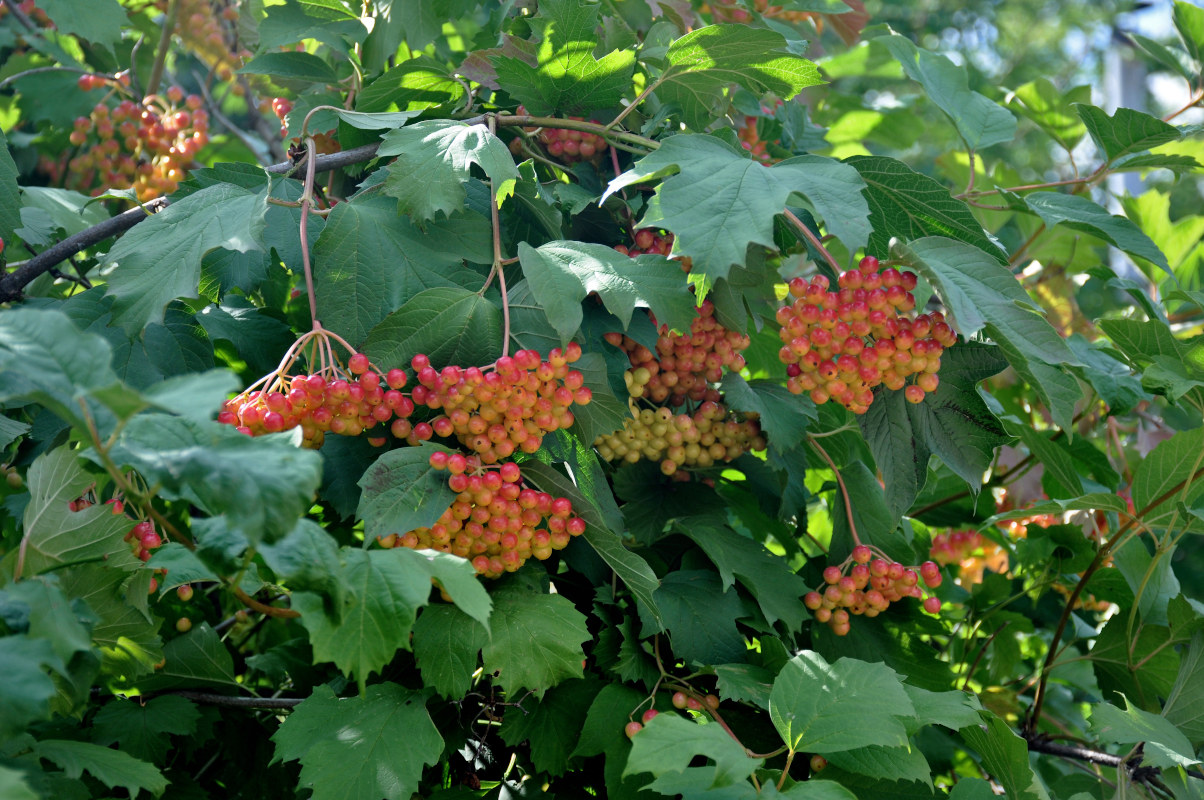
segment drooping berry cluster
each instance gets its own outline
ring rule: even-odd
[[[153,552],[163,544],[163,539],[156,530],[153,520],[143,519],[135,522],[122,539],[129,545],[134,556],[144,562],[149,560]],[[68,502],[69,511],[78,512],[97,504],[98,500],[93,488],[89,488],[83,495]],[[119,495],[104,501],[110,507],[112,515],[121,515],[125,513],[125,503]],[[157,580],[152,577],[149,591],[153,594],[157,589]]]
[[[60,161],[44,159],[40,166],[55,180],[63,180],[68,187],[82,191],[98,191],[102,188],[133,189],[141,201],[175,191],[197,153],[208,141],[208,114],[202,107],[202,99],[196,95],[185,96],[181,88],[172,86],[163,97],[147,96],[140,104],[126,98],[112,108],[103,100],[96,104],[89,116],[76,118],[68,141],[78,149],[75,155]],[[80,87],[87,90],[119,85],[119,81],[93,75],[83,75],[79,80]]]
[[[855,413],[864,414],[873,400],[873,389],[880,384],[892,390],[904,389],[908,402],[919,403],[939,385],[938,373],[942,351],[956,342],[956,335],[938,311],[911,318],[901,315],[915,308],[915,274],[888,268],[879,273],[877,259],[867,255],[856,269],[839,275],[839,291],[830,291],[827,277],[817,274],[809,282],[797,277],[788,284],[793,302],[777,311],[781,339],[780,360],[787,365],[788,389],[797,395],[807,391],[817,405],[832,399]]]
[[[653,228],[643,228],[635,231],[632,245],[616,245],[614,249],[632,258],[645,254],[653,254],[660,255],[669,258],[675,238],[673,233]],[[680,263],[683,271],[689,273],[692,268],[692,259],[688,257],[675,257]]]
[[[399,390],[407,383],[407,373],[397,368],[382,375],[371,369],[367,356],[356,352],[348,361],[349,374],[330,369],[322,373],[287,376],[275,373],[262,389],[252,388],[227,401],[218,416],[218,422],[234,425],[247,435],[259,435],[301,427],[304,446],[317,449],[328,432],[350,436],[359,435],[391,420],[405,424],[401,438],[409,437],[413,432],[407,418],[414,412],[414,402]],[[425,437],[419,436],[415,439],[430,438],[429,425]]]
[[[719,403],[706,401],[692,414],[673,414],[671,408],[643,409],[635,416],[628,419],[621,430],[597,437],[594,444],[603,460],[634,463],[640,460],[660,460],[663,474],[672,476],[685,467],[709,467],[716,463],[731,461],[748,450],[763,450],[768,445],[755,418],[734,414]]]
[[[433,549],[470,559],[477,573],[485,577],[496,577],[516,570],[530,557],[547,560],[554,550],[564,549],[572,537],[582,535],[586,526],[585,520],[574,515],[570,500],[524,486],[520,466],[510,461],[493,468],[483,466],[480,457],[439,451],[430,455],[431,468],[450,472],[448,484],[457,494],[456,499],[434,525],[399,534],[391,534],[378,540],[386,548],[399,546],[417,549]]]
[[[250,51],[237,45],[238,31],[236,23],[240,17],[236,2],[225,2],[221,0],[178,0],[176,33],[190,50],[198,56],[211,69],[218,80],[229,81],[233,77],[234,71],[245,60],[251,57]],[[167,13],[168,0],[157,0],[156,5],[162,13]],[[242,96],[244,88],[237,83],[231,86],[231,93]]]
[[[929,588],[937,588],[943,582],[939,566],[930,560],[919,567],[919,572],[900,563],[883,558],[875,558],[870,547],[858,544],[846,565],[826,567],[823,574],[826,587],[822,592],[814,591],[807,593],[803,598],[805,606],[813,612],[817,621],[828,624],[835,635],[846,636],[850,629],[850,614],[874,617],[886,610],[891,604],[907,597],[925,598],[921,582]],[[942,601],[930,594],[923,602],[924,609],[931,614],[939,613]],[[851,566],[846,575],[845,568]]]
[[[532,454],[538,449],[545,434],[572,426],[574,419],[571,404],[586,405],[591,401],[592,391],[584,385],[584,375],[568,366],[581,358],[581,346],[572,341],[565,349],[554,348],[545,362],[535,350],[521,350],[497,360],[491,370],[450,366],[437,371],[425,356],[416,356],[412,363],[418,382],[411,395],[415,404],[443,412],[429,421],[434,433],[442,437],[455,437],[489,465],[507,458],[517,450]]]
[[[550,156],[567,163],[596,160],[608,151],[608,144],[604,139],[592,133],[566,129],[544,128],[538,136]],[[568,117],[573,120],[582,121],[582,117]]]
[[[714,305],[708,298],[699,308],[688,333],[680,334],[672,331],[665,325],[660,326],[655,354],[629,337],[616,333],[607,333],[606,340],[626,351],[632,366],[629,388],[632,397],[647,397],[655,403],[667,402],[675,406],[687,401],[718,400],[718,394],[707,385],[720,381],[724,370],[739,372],[745,365],[742,353],[750,344],[750,337],[724,328],[714,317]]]

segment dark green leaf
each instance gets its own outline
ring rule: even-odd
[[[132,336],[150,322],[162,320],[164,309],[171,300],[183,297],[196,297],[203,255],[217,248],[242,252],[261,250],[267,191],[253,192],[232,184],[218,184],[198,191],[172,204],[122,236],[103,259],[103,263],[111,266],[106,275],[108,290],[115,297],[114,320]]]
[[[485,671],[500,671],[498,682],[511,694],[525,687],[541,698],[546,690],[566,679],[582,677],[584,655],[581,644],[591,638],[585,624],[586,619],[563,595],[539,594],[518,588],[494,594],[495,605],[491,620],[492,638],[483,649]]]
[[[914,747],[892,747],[870,746],[845,751],[829,753],[824,756],[830,763],[844,770],[875,778],[896,781],[911,781],[931,785],[931,767],[921,751]]]
[[[438,604],[426,606],[413,626],[413,650],[425,684],[443,696],[453,700],[463,697],[471,688],[474,674],[480,663],[479,653],[489,640],[488,631],[454,606]]]
[[[598,59],[593,55],[597,45],[598,5],[574,0],[545,0],[539,7],[538,23],[542,23],[543,37],[535,53],[536,65],[529,64],[526,60],[497,55],[492,60],[499,84],[531,113],[541,115],[552,113],[576,114],[616,105],[630,88],[635,59],[632,50],[617,50]]]
[[[830,665],[816,652],[804,651],[789,661],[775,680],[770,699],[770,715],[780,735],[791,750],[826,754],[876,745],[895,747],[907,744],[906,732],[900,718],[914,716],[915,710],[896,673],[884,665],[868,663],[845,658]],[[861,720],[857,726],[848,725],[850,719]]]
[[[1164,717],[1134,707],[1126,701],[1126,710],[1107,703],[1100,703],[1093,707],[1091,717],[1091,731],[1100,742],[1134,745],[1140,742],[1145,742],[1143,762],[1155,767],[1190,767],[1200,763],[1189,740],[1175,725]]]
[[[399,213],[410,215],[419,220],[433,220],[440,214],[449,217],[464,208],[467,196],[464,184],[470,179],[471,166],[476,165],[489,176],[493,184],[492,196],[499,199],[511,194],[519,175],[507,146],[482,124],[472,125],[450,120],[427,120],[387,133],[384,137],[377,156],[398,156],[387,168],[384,190],[387,195],[397,198]]]
[[[494,362],[502,353],[502,315],[498,308],[479,295],[466,289],[446,288],[432,288],[419,293],[373,328],[364,340],[361,349],[383,368],[397,367],[408,368],[413,357],[420,353],[426,354],[434,365],[484,365]]]
[[[1127,615],[1119,615],[1111,619],[1099,634],[1090,653],[1095,673],[1105,698],[1112,699],[1112,691],[1122,694],[1145,710],[1157,712],[1160,708],[1160,698],[1169,696],[1179,670],[1180,656],[1170,645],[1172,640],[1169,629],[1159,625],[1143,625],[1133,638],[1128,631]]]
[[[146,692],[153,692],[171,688],[209,688],[216,687],[227,690],[240,690],[240,685],[235,677],[232,657],[221,642],[217,633],[206,623],[201,623],[186,634],[173,639],[163,648],[164,665],[151,676],[139,682],[139,688]]]
[[[815,64],[790,52],[785,38],[775,31],[740,25],[713,25],[692,31],[671,44],[666,55],[667,67],[656,90],[659,100],[679,106],[687,126],[699,132],[726,109],[728,87],[734,82],[760,96],[770,92],[787,101],[805,87],[823,83]]]
[[[446,470],[436,470],[430,467],[430,455],[437,451],[447,452],[444,448],[427,445],[420,447],[407,447],[389,451],[373,462],[358,482],[362,491],[357,516],[365,521],[365,547],[377,538],[393,533],[400,535],[417,528],[432,526],[455,500],[455,493],[448,487]]]
[[[121,787],[127,790],[132,798],[143,788],[157,796],[161,795],[169,783],[159,770],[152,765],[122,752],[90,743],[64,740],[43,740],[36,743],[35,750],[38,757],[49,761],[61,767],[69,778],[79,778],[84,771],[110,788]]]
[[[945,236],[960,240],[977,248],[1002,264],[1006,259],[1005,254],[987,235],[966,205],[952,197],[947,187],[930,177],[913,170],[901,161],[881,156],[854,156],[846,162],[858,170],[868,187],[865,193],[870,209],[872,231],[867,250],[881,258],[889,254],[891,238],[909,241],[928,236]]]
[[[763,709],[768,709],[774,676],[770,670],[750,664],[730,664],[715,666],[718,693],[727,700],[749,702]]]
[[[201,714],[192,702],[180,697],[168,695],[141,701],[116,699],[102,707],[93,720],[93,740],[100,745],[117,744],[121,750],[137,758],[160,764],[165,761],[171,745],[170,735],[189,735],[195,732]]]
[[[525,741],[529,742],[533,766],[541,773],[556,776],[562,775],[568,766],[568,759],[576,745],[590,704],[602,689],[602,683],[592,679],[571,679],[551,689],[539,701],[529,700],[505,714],[502,726],[498,732],[503,741],[512,746],[517,746]]]
[[[995,144],[1010,142],[1015,135],[1016,120],[1008,111],[983,95],[969,89],[967,68],[954,65],[946,56],[917,48],[908,38],[898,33],[873,40],[883,45],[898,59],[908,76],[923,86],[929,99],[953,121],[961,137],[973,152]]]
[[[68,595],[85,603],[96,619],[92,623],[92,642],[100,651],[102,673],[128,681],[151,672],[155,664],[163,659],[164,651],[158,632],[160,620],[150,613],[147,604],[151,574],[148,570],[141,570],[133,575],[105,564],[87,564],[57,572],[64,590]]]
[[[566,344],[580,328],[583,317],[581,303],[589,293],[596,293],[606,308],[627,328],[637,305],[649,308],[661,323],[679,331],[688,331],[694,316],[695,302],[687,287],[678,264],[664,257],[647,255],[632,259],[607,246],[567,241],[552,241],[535,249],[520,242],[518,252],[531,291],[560,335],[562,344]]]
[[[708,665],[740,662],[746,654],[746,644],[736,625],[736,618],[743,616],[741,603],[736,591],[726,592],[717,574],[709,570],[680,570],[667,574],[654,594],[654,598],[663,620],[662,630],[667,630],[673,654],[689,663]],[[644,635],[655,632],[656,626],[644,625]]]
[[[1177,128],[1151,115],[1128,108],[1120,108],[1110,117],[1100,108],[1087,104],[1076,104],[1075,108],[1095,143],[1111,162],[1127,154],[1139,152],[1179,139],[1181,134]]]
[[[0,669],[5,678],[0,684],[0,738],[6,739],[24,732],[28,723],[50,718],[50,699],[56,695],[55,683],[42,667],[47,665],[61,672],[66,669],[55,654],[49,642],[43,639],[34,639],[23,633],[0,637]]]
[[[313,54],[302,52],[269,52],[257,56],[237,70],[243,74],[268,75],[288,81],[298,81],[310,84],[331,84],[337,82],[337,76],[333,68],[323,59]]]
[[[1193,636],[1190,646],[1183,656],[1178,675],[1165,703],[1163,711],[1164,716],[1188,737],[1194,746],[1199,747],[1204,740],[1204,632],[1198,632]]]
[[[1187,523],[1179,514],[1178,506],[1181,502],[1193,507],[1204,492],[1204,482],[1196,474],[1204,464],[1204,427],[1177,433],[1158,445],[1140,462],[1133,476],[1132,491],[1133,502],[1144,524],[1157,528],[1169,525],[1173,519],[1180,525]]]
[[[272,738],[276,745],[276,759],[301,761],[300,786],[311,787],[313,800],[380,800],[407,800],[418,790],[423,766],[437,763],[443,750],[443,740],[430,718],[420,695],[391,683],[369,686],[361,697],[338,698],[328,686],[320,686],[292,712]]]
[[[1027,746],[1023,739],[1016,735],[1004,721],[992,713],[982,712],[983,724],[967,726],[960,731],[963,738],[982,757],[984,770],[1003,786],[1009,797],[1018,800],[1048,800],[1048,794],[1030,766]]]
[[[717,725],[702,725],[674,714],[666,713],[653,718],[632,740],[632,749],[623,775],[650,772],[659,779],[652,787],[669,794],[675,794],[674,781],[663,779],[678,775],[684,778],[705,773],[705,782],[700,784],[691,782],[695,790],[729,786],[745,780],[761,765],[762,759],[750,758],[740,744]],[[689,766],[695,756],[703,756],[714,762],[711,766],[693,768]]]
[[[64,35],[76,35],[113,52],[122,37],[122,26],[129,23],[126,13],[116,0],[40,0],[39,6],[55,24],[57,31]]]
[[[805,439],[808,423],[817,420],[814,405],[807,399],[793,395],[778,382],[767,380],[746,381],[737,373],[729,373],[723,376],[721,387],[728,407],[737,410],[759,414],[759,425],[771,441],[774,448],[781,452],[792,450]]]
[[[17,183],[18,169],[9,151],[7,141],[3,129],[0,129],[0,238],[8,243],[12,243],[14,230],[21,225],[21,207],[20,190]]]
[[[491,260],[488,221],[476,214],[458,214],[450,219],[429,223],[420,229],[407,218],[398,216],[394,205],[384,198],[370,196],[337,205],[328,217],[326,225],[314,246],[314,279],[318,313],[325,326],[338,332],[355,345],[362,343],[372,329],[393,312],[424,290],[438,287],[479,289],[484,277],[463,265],[464,260],[487,263]]]
[[[1051,228],[1061,223],[1071,229],[1095,236],[1133,256],[1147,259],[1170,273],[1170,267],[1165,256],[1148,236],[1131,221],[1119,215],[1111,215],[1103,207],[1081,196],[1048,192],[1037,192],[1025,196],[1024,202]]]

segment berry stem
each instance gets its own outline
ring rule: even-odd
[[[306,174],[301,202],[301,213],[299,229],[303,268],[306,284],[312,324],[315,330],[321,329],[320,323],[317,316],[316,301],[308,243],[307,225],[309,213],[313,200],[313,192],[316,162],[316,145],[312,136],[305,139],[307,147],[306,160]]]
[[[511,326],[510,319],[510,312],[500,239],[500,212],[498,199],[496,195],[494,181],[490,178],[490,202],[493,252],[493,266],[490,275],[482,289],[482,293],[487,288],[495,272],[498,278],[502,302],[503,322],[503,342],[502,357],[507,357],[509,353]],[[496,135],[497,119],[496,115],[490,115],[487,120],[491,135]]]
[[[839,264],[834,257],[826,248],[820,240],[806,225],[801,219],[787,208],[782,212],[787,219],[796,227],[813,247],[819,251],[838,275],[842,270]]]
[[[152,95],[157,92],[163,75],[167,54],[170,47],[172,37],[177,23],[179,0],[169,0],[162,31],[155,53],[155,58],[151,73],[148,79],[146,90],[146,95]]]
[[[862,543],[859,537],[854,520],[851,502],[847,488],[839,470],[830,456],[814,437],[808,435],[808,441],[820,454],[832,470],[842,495],[851,535],[855,546],[860,546]]]
[[[609,131],[613,129],[628,115],[648,96],[669,76],[670,71],[666,71],[663,75],[648,86],[608,124],[604,128]]]

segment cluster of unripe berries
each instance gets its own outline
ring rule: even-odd
[[[710,714],[718,709],[721,701],[716,695],[708,694],[700,698],[682,691],[678,691],[673,694],[671,701],[674,708]],[[641,731],[645,725],[661,713],[655,709],[647,709],[641,716],[641,720],[628,722],[624,728],[624,732],[629,738],[633,737]]]
[[[0,464],[0,475],[3,475],[5,483],[10,489],[19,489],[23,487],[24,483],[22,477],[19,473],[16,468],[6,464]]]
[[[673,233],[653,228],[643,228],[635,231],[632,245],[616,245],[614,249],[632,258],[646,254],[652,254],[670,257],[675,237]],[[679,256],[678,260],[684,272],[689,273],[692,268],[692,258]]]
[[[517,570],[530,556],[544,561],[586,530],[586,521],[574,515],[571,500],[524,486],[520,468],[515,462],[505,462],[494,468],[485,467],[477,456],[437,451],[430,456],[431,468],[449,472],[448,485],[457,494],[456,499],[435,524],[400,534],[390,534],[377,540],[386,548],[401,546],[417,549],[434,549],[469,559],[479,575],[492,578]]]
[[[687,400],[699,401],[718,398],[708,392],[708,384],[720,381],[724,370],[738,372],[746,366],[742,353],[750,344],[750,337],[725,328],[714,318],[714,304],[708,299],[697,310],[688,332],[678,334],[664,325],[660,326],[655,353],[627,336],[612,332],[605,335],[606,341],[625,351],[632,366],[632,377],[628,389],[634,398],[646,397],[655,403],[667,402],[671,405],[680,405]]]
[[[618,431],[600,436],[594,442],[600,457],[608,461],[623,461],[634,463],[643,460],[660,461],[661,473],[674,477],[685,467],[706,468],[718,463],[731,461],[749,450],[765,450],[767,443],[755,418],[735,416],[719,403],[706,400],[692,414],[682,413],[675,415],[670,408],[642,409]]]
[[[891,604],[907,597],[924,598],[925,593],[920,583],[930,588],[941,586],[942,578],[939,566],[933,561],[924,562],[919,568],[919,572],[900,563],[874,557],[870,546],[859,545],[853,550],[847,575],[845,569],[849,564],[827,567],[822,574],[826,585],[822,592],[814,591],[807,593],[803,598],[805,606],[813,612],[817,621],[827,624],[837,636],[847,635],[850,629],[850,614],[874,617],[886,610]],[[935,595],[923,599],[924,610],[935,615],[941,611],[941,601]]]
[[[809,282],[797,277],[788,283],[792,303],[777,310],[782,345],[778,358],[787,365],[787,389],[796,394],[807,392],[817,405],[832,400],[857,414],[864,414],[873,401],[873,389],[880,384],[891,390],[903,389],[908,402],[919,403],[939,385],[938,373],[942,351],[956,342],[956,335],[938,311],[910,318],[902,315],[915,308],[915,274],[888,268],[879,273],[877,259],[869,255],[861,260],[858,269],[840,273],[837,291],[830,291],[827,277],[817,274]]]
[[[68,139],[80,151],[64,164],[47,160],[42,165],[55,181],[62,179],[68,187],[83,191],[98,190],[102,187],[122,189],[133,188],[141,201],[175,191],[198,151],[208,143],[208,114],[202,107],[202,99],[196,95],[185,96],[181,88],[173,86],[166,91],[165,97],[147,96],[140,104],[126,98],[112,108],[103,100],[96,104],[89,116],[76,118]],[[104,88],[120,82],[101,76],[86,74],[79,79],[79,86],[86,90]]]
[[[250,58],[252,54],[244,48],[236,52],[238,9],[235,4],[215,3],[211,0],[178,0],[176,33],[190,50],[209,66],[219,81],[231,81],[235,69],[242,61]],[[236,83],[230,87],[233,94],[241,96],[244,92],[243,87]],[[167,0],[158,0],[156,4],[161,12],[167,13]],[[215,10],[214,5],[222,5],[220,11]]]
[[[407,372],[395,368],[383,374],[373,369],[367,356],[359,352],[348,358],[348,375],[335,370],[320,374],[287,376],[276,373],[267,377],[264,389],[252,388],[226,402],[218,417],[218,422],[234,425],[249,436],[301,427],[304,445],[319,448],[327,432],[350,436],[382,433],[386,423],[392,435],[413,445],[434,437],[455,438],[490,465],[521,451],[531,453],[538,449],[545,434],[574,424],[571,404],[586,405],[593,397],[581,373],[568,367],[581,357],[581,347],[574,342],[564,349],[554,348],[545,362],[534,350],[521,350],[487,368],[449,366],[437,371],[423,353],[410,361],[418,379],[408,395],[401,391],[409,381]],[[409,418],[419,406],[440,412],[427,421],[412,422]],[[383,446],[384,436],[371,435],[369,441]]]

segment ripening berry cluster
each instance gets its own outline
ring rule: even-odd
[[[79,151],[65,162],[43,161],[42,166],[55,181],[62,179],[68,187],[82,191],[98,190],[102,187],[122,189],[133,188],[141,201],[175,191],[199,150],[208,143],[208,116],[198,95],[185,96],[181,88],[172,86],[163,97],[147,96],[140,104],[125,98],[112,109],[103,100],[96,105],[89,116],[76,118],[69,140]],[[79,80],[80,87],[87,90],[107,87],[116,82],[101,76],[83,75]]]
[[[224,2],[220,0],[178,0],[176,33],[190,50],[209,66],[218,80],[223,81],[231,80],[237,67],[252,55],[249,50],[237,47],[237,22],[240,17],[236,2]],[[238,83],[231,85],[231,92],[240,97],[245,91]],[[156,5],[161,12],[167,13],[168,0],[157,0]]]
[[[541,492],[524,485],[520,468],[515,462],[505,462],[493,468],[483,466],[480,457],[436,451],[429,459],[432,469],[449,471],[449,486],[458,496],[435,524],[401,534],[391,534],[378,540],[386,549],[399,546],[417,549],[433,549],[470,559],[478,575],[495,578],[516,570],[531,556],[544,561],[585,531],[586,521],[574,515],[571,500]]]
[[[603,460],[634,463],[640,460],[660,460],[663,474],[671,477],[684,467],[709,467],[716,463],[730,461],[749,450],[764,450],[767,445],[756,419],[734,415],[721,404],[707,400],[692,414],[673,414],[671,408],[645,409],[627,420],[622,430],[598,437],[594,444]]]
[[[607,151],[608,145],[604,139],[592,133],[565,129],[544,128],[539,134],[539,138],[550,156],[567,163],[595,160]],[[569,117],[569,119],[581,121],[582,117]]]
[[[123,538],[129,545],[134,556],[144,562],[149,560],[153,552],[163,544],[162,537],[157,533],[153,520],[146,519],[135,522]],[[96,504],[97,499],[90,490],[77,498],[68,502],[68,509],[73,512],[81,511]],[[122,515],[125,511],[124,501],[119,497],[114,497],[104,502],[109,506],[113,515]],[[152,577],[150,591],[152,595],[157,589],[157,581]]]
[[[704,5],[702,9],[704,13],[709,11],[716,23],[745,24],[752,21],[752,13],[740,5],[738,0],[715,0],[708,6]],[[755,11],[765,17],[780,19],[787,22],[796,23],[811,19],[816,19],[817,15],[811,12],[785,10],[781,5],[770,5],[769,0],[754,0]]]
[[[414,404],[443,412],[429,421],[434,433],[442,437],[455,437],[489,465],[511,456],[517,450],[532,454],[540,448],[544,434],[573,426],[574,418],[570,405],[587,405],[592,399],[591,389],[584,386],[584,376],[569,366],[581,357],[581,346],[573,341],[563,350],[554,347],[545,362],[535,350],[520,350],[495,362],[492,371],[451,366],[436,371],[425,356],[416,356],[412,363],[418,382],[411,394]]]
[[[53,28],[54,24],[43,10],[37,7],[35,0],[22,0],[15,5],[19,10],[27,16],[29,20],[39,27],[48,28]],[[9,13],[8,3],[0,5],[0,19]]]
[[[878,273],[878,259],[867,255],[856,270],[844,271],[839,277],[839,291],[830,291],[827,277],[818,274],[808,282],[796,277],[788,286],[793,302],[777,310],[781,341],[780,360],[787,365],[788,389],[797,395],[808,391],[816,405],[833,400],[857,414],[864,414],[873,400],[873,389],[880,384],[892,390],[904,389],[908,402],[919,403],[939,385],[938,373],[942,351],[956,342],[956,335],[938,311],[911,319],[901,315],[915,308],[915,274],[889,268]]]
[[[828,624],[837,636],[847,635],[850,629],[850,614],[874,617],[886,610],[891,604],[907,597],[923,598],[925,594],[920,582],[930,588],[937,588],[943,582],[939,566],[930,560],[919,566],[919,573],[897,562],[874,557],[870,547],[859,545],[854,548],[848,573],[840,566],[830,566],[825,569],[823,575],[826,586],[822,592],[812,591],[803,597],[805,606],[813,612],[817,621]],[[934,614],[940,613],[941,601],[932,594],[923,600],[924,611]]]
[[[349,357],[347,374],[335,369],[319,374],[288,376],[275,373],[263,381],[264,389],[253,388],[227,401],[217,418],[220,423],[234,425],[249,436],[278,432],[301,426],[304,446],[319,448],[327,432],[354,437],[387,424],[392,435],[414,446],[435,436],[457,439],[488,464],[494,464],[520,450],[529,453],[537,451],[546,433],[572,426],[574,419],[570,404],[587,405],[593,397],[581,373],[568,367],[581,357],[581,347],[573,341],[564,351],[554,348],[544,362],[536,351],[524,350],[498,360],[491,368],[449,366],[436,371],[425,354],[416,355],[411,363],[419,381],[407,395],[400,390],[410,381],[407,372],[394,368],[383,374],[373,369],[368,357],[360,352]],[[410,418],[418,406],[440,412],[427,421],[413,422]],[[384,438],[374,434],[368,441],[383,446]]]
[[[635,231],[632,246],[617,245],[614,249],[632,258],[645,254],[652,254],[659,255],[669,258],[675,238],[673,233],[653,228],[643,228]],[[692,268],[692,259],[688,257],[677,257],[684,272],[689,273]]]
[[[750,336],[725,329],[715,318],[713,304],[708,298],[697,310],[688,333],[679,334],[661,324],[655,353],[626,336],[616,333],[606,333],[606,340],[624,350],[628,355],[632,368],[632,378],[628,388],[633,397],[647,397],[653,402],[680,405],[687,400],[702,401],[708,399],[717,400],[717,393],[707,385],[720,381],[724,370],[739,372],[746,365],[741,352],[750,347]]]

